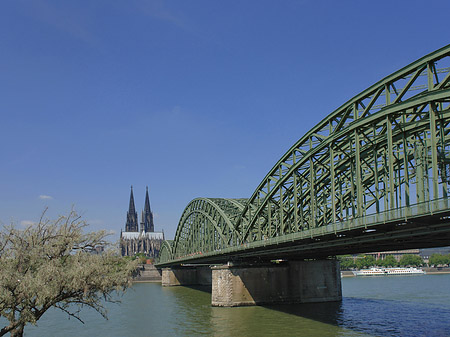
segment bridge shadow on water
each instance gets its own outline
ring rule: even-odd
[[[450,306],[439,306],[431,304],[398,300],[375,299],[354,297],[344,297],[341,302],[260,305],[265,309],[299,317],[298,325],[302,318],[318,322],[332,326],[352,331],[357,335],[394,336],[404,336],[408,337],[423,336],[439,337],[444,336],[450,336]],[[214,308],[219,317],[229,316],[236,318],[233,311],[237,311],[243,320],[246,315],[241,311],[243,307],[239,308]],[[188,286],[187,288],[211,294],[211,286]],[[292,319],[290,324],[297,324]]]
[[[291,304],[285,304],[263,305],[263,307],[267,309],[279,311],[287,314],[294,315],[324,323],[338,326],[340,318],[342,315],[342,302],[328,302],[326,303],[313,303]]]
[[[211,294],[212,290],[211,285],[183,285],[183,287],[195,290],[200,291]]]

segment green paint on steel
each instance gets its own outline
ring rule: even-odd
[[[193,260],[199,255],[225,254],[229,251],[240,250],[278,240],[308,236],[313,238],[331,230],[336,234],[342,229],[342,224],[367,218],[371,214],[389,214],[394,210],[405,210],[403,216],[410,214],[419,203],[446,198],[450,176],[450,64],[450,44],[410,64],[373,85],[344,104],[328,116],[307,133],[285,153],[263,180],[249,199],[223,199],[201,198],[192,200],[182,214],[173,243],[163,247],[160,262]]]

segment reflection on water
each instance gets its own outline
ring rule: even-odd
[[[136,336],[310,336],[450,336],[450,275],[426,275],[420,276],[365,278],[351,278],[342,280],[344,298],[342,302],[266,306],[262,307],[218,308],[210,305],[211,298],[207,288],[168,287],[163,289],[160,284],[148,283],[135,284],[123,297],[121,305],[108,305],[109,313],[109,321],[105,320],[95,312],[88,310],[83,311],[84,325],[56,311],[48,312],[39,323],[38,327],[26,327],[24,336],[115,336],[119,337]]]
[[[362,336],[364,334],[344,329],[335,325],[324,323],[310,319],[311,318],[296,315],[303,310],[301,305],[286,305],[288,306],[264,307],[219,308],[213,308],[213,312],[211,324],[214,328],[213,335],[216,336]],[[328,309],[326,304],[316,306],[321,311],[327,311],[336,312],[332,309]]]

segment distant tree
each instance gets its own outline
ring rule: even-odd
[[[133,258],[134,260],[135,258],[138,262],[138,263],[142,264],[146,264],[148,259],[151,259],[144,253],[136,253]]]
[[[377,260],[377,264],[381,266],[388,267],[393,267],[398,265],[398,263],[394,256],[392,255],[387,255],[384,260]]]
[[[439,254],[435,253],[436,254],[432,254],[429,258],[429,262],[428,262],[430,266],[436,266],[441,264],[442,256],[443,255]]]
[[[376,265],[376,260],[373,256],[369,255],[359,255],[356,260],[356,266],[358,269],[362,269],[371,267],[375,265]]]
[[[84,307],[91,307],[106,318],[105,302],[116,302],[113,296],[114,291],[124,291],[130,283],[132,274],[136,267],[136,262],[124,259],[110,251],[95,255],[95,249],[100,246],[108,247],[106,231],[85,232],[87,224],[73,211],[67,216],[62,216],[53,221],[44,219],[45,212],[38,223],[19,230],[13,225],[3,227],[0,232],[0,315],[10,323],[0,329],[0,336],[10,333],[12,337],[22,336],[26,324],[35,324],[50,307],[57,308],[83,322],[79,316],[80,310]]]
[[[449,265],[450,263],[450,253],[449,255],[435,254],[437,253],[433,254],[432,254],[429,259],[429,265],[435,266],[442,265]]]
[[[353,268],[357,267],[356,266],[354,262],[353,257],[350,255],[341,255],[343,256],[339,256],[338,259],[340,262],[340,266],[342,270],[347,270]]]
[[[399,263],[400,266],[422,266],[423,264],[423,259],[419,256],[418,255],[406,254],[407,255],[403,255],[400,260]]]

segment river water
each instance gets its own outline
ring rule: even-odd
[[[90,336],[137,337],[152,336],[343,336],[450,336],[450,274],[438,275],[363,277],[342,278],[343,301],[339,303],[331,303],[224,308],[210,307],[210,294],[206,288],[164,287],[157,283],[137,283],[124,294],[121,305],[114,304],[108,305],[109,320],[104,320],[99,314],[87,309],[82,312],[82,317],[85,321],[84,325],[55,310],[46,313],[36,327],[30,326],[25,327],[25,336]]]

